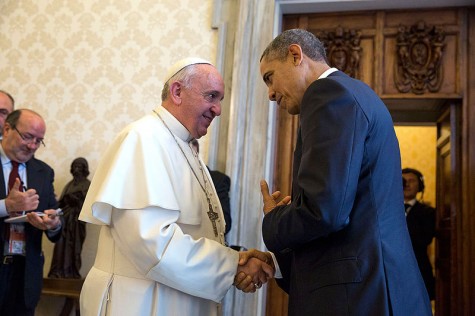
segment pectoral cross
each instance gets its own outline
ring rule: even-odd
[[[218,234],[218,233],[216,221],[219,219],[218,213],[214,212],[213,208],[210,202],[208,202],[209,208],[209,212],[208,210],[207,214],[209,218],[212,223],[214,233],[217,238]]]

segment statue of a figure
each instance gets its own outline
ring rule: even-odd
[[[86,159],[79,157],[72,162],[70,171],[73,176],[73,180],[66,184],[59,201],[59,206],[63,211],[64,217],[62,237],[55,245],[50,271],[47,277],[54,278],[71,278],[78,279],[82,277],[79,272],[81,265],[81,254],[82,246],[86,236],[86,227],[84,222],[77,220],[84,202],[90,183],[87,177],[89,174],[88,163]]]

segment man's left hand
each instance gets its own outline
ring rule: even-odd
[[[264,207],[263,205],[263,210],[264,214],[266,214],[273,210],[276,206],[285,205],[289,204],[291,197],[289,196],[284,197],[283,199],[278,202],[277,202],[279,197],[281,196],[281,192],[280,191],[276,191],[271,195],[269,192],[269,188],[267,183],[265,180],[261,180],[260,183],[261,192],[263,199]]]
[[[56,210],[52,209],[49,209],[44,211],[45,215],[44,216],[40,216],[34,212],[31,212],[27,213],[27,218],[29,223],[35,227],[41,230],[53,230],[55,229],[61,224],[59,216],[57,216]]]

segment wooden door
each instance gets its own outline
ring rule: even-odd
[[[458,161],[459,144],[458,140],[460,121],[458,113],[458,104],[451,103],[446,111],[440,118],[437,124],[437,182],[436,189],[437,193],[436,224],[436,292],[435,309],[436,315],[459,315],[458,310],[459,302],[457,286],[457,261],[458,255],[457,246],[458,238],[456,229],[459,218],[458,214],[460,209],[460,182],[456,179],[460,179],[458,167],[462,164]]]

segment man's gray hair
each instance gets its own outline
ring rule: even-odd
[[[169,94],[169,86],[171,82],[180,81],[185,88],[190,88],[192,79],[196,76],[198,72],[196,66],[201,65],[199,64],[193,64],[187,66],[179,71],[170,78],[164,85],[162,91],[161,97],[162,101],[164,101],[168,98]]]
[[[267,47],[264,51],[260,59],[261,62],[264,59],[271,61],[275,59],[282,61],[286,59],[289,53],[288,49],[290,45],[295,44],[299,45],[302,49],[302,52],[312,60],[320,62],[327,62],[325,49],[323,43],[312,33],[302,29],[291,29],[283,32],[274,39]]]

